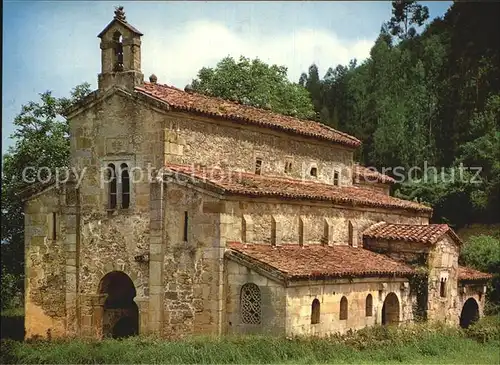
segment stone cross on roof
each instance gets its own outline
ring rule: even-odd
[[[123,6],[120,6],[116,7],[114,12],[115,16],[114,18],[118,20],[124,21],[125,23],[126,19],[124,9],[124,7]]]

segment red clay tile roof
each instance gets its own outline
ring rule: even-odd
[[[206,115],[280,130],[334,142],[353,148],[360,146],[361,142],[354,137],[317,122],[308,120],[303,120],[289,116],[279,114],[262,109],[214,97],[207,96],[197,93],[187,92],[170,86],[153,83],[145,83],[143,87],[136,87],[136,91],[166,102],[173,108],[180,111],[185,111],[198,113]]]
[[[452,229],[448,225],[444,224],[415,225],[397,224],[391,224],[384,222],[379,222],[370,227],[363,232],[363,236],[367,238],[390,240],[397,240],[417,242],[432,244],[436,243],[444,234],[449,233],[452,238],[460,244],[461,242]]]
[[[228,244],[229,252],[227,257],[236,256],[262,267],[268,271],[273,269],[278,271],[287,279],[311,279],[315,278],[358,277],[381,276],[387,275],[404,277],[416,273],[411,267],[382,255],[359,247],[355,248],[350,246],[324,246],[319,244],[303,246],[296,244],[290,244],[279,246],[274,246],[267,244],[245,244],[233,242]]]
[[[391,177],[387,175],[378,172],[378,171],[356,164],[355,164],[353,168],[353,180],[356,182],[361,180],[362,181],[377,183],[394,184],[395,180]]]
[[[482,272],[468,267],[460,266],[458,268],[458,280],[487,280],[492,278],[492,274]]]
[[[383,208],[396,208],[413,211],[428,213],[432,212],[432,208],[417,203],[396,198],[357,186],[337,186],[311,181],[293,179],[227,171],[228,170],[194,168],[193,166],[169,164],[165,168],[172,173],[180,173],[200,180],[209,186],[213,186],[225,192],[237,195],[278,197],[286,199],[300,199],[330,201],[336,204],[354,206],[378,207]]]

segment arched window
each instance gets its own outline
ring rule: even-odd
[[[340,312],[339,319],[342,320],[347,320],[348,318],[348,301],[346,297],[344,295],[341,299],[340,304]]]
[[[373,298],[371,294],[368,294],[366,298],[365,309],[365,314],[367,317],[371,317],[373,314]]]
[[[317,167],[312,167],[310,170],[310,175],[314,177],[317,177]]]
[[[117,203],[117,179],[115,165],[113,164],[109,164],[107,168],[108,170],[108,209],[116,209]]]
[[[127,163],[126,165],[124,162],[121,166],[121,185],[122,183],[121,190],[121,204],[123,209],[125,209],[129,208],[130,204],[130,180]]]
[[[113,40],[115,44],[115,56],[114,71],[123,71],[123,38],[120,32],[116,31],[113,36]]]
[[[316,324],[320,323],[320,303],[318,299],[314,299],[312,303],[311,310],[311,324]]]
[[[244,284],[241,289],[240,300],[240,305],[241,317],[242,323],[247,324],[261,324],[261,293],[259,288],[256,284],[250,283]]]
[[[440,283],[440,297],[446,297],[446,281],[448,281],[444,278],[441,278]]]

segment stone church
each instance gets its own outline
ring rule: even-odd
[[[35,184],[21,193],[25,202],[25,337],[82,337],[95,338],[150,334],[170,338],[193,334],[267,333],[277,335],[323,335],[375,325],[408,323],[421,318],[466,326],[483,314],[486,283],[491,276],[457,264],[462,242],[448,225],[429,224],[432,208],[390,196],[392,178],[354,163],[353,155],[362,142],[354,137],[314,121],[300,119],[162,84],[152,74],[146,82],[141,71],[141,32],[128,23],[122,8],[116,9],[114,18],[100,34],[101,64],[97,90],[66,112],[70,128],[71,165],[76,171],[66,183]]]

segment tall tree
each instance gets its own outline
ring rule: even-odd
[[[460,225],[472,221],[490,222],[499,219],[494,207],[500,205],[500,171],[499,162],[500,116],[497,99],[500,94],[500,51],[495,37],[485,37],[484,34],[496,34],[498,26],[495,17],[500,11],[500,3],[471,4],[464,2],[454,2],[444,17],[434,19],[419,36],[410,28],[423,25],[428,16],[427,10],[414,1],[393,3],[393,18],[383,26],[367,60],[360,65],[338,66],[329,70],[320,82],[320,104],[314,106],[322,121],[361,139],[363,144],[357,156],[362,163],[379,167],[421,167],[425,164],[443,169],[443,176],[437,176],[437,183],[414,182],[401,187],[402,196],[423,199],[434,204],[436,220]],[[461,163],[469,167],[481,167],[482,171],[478,185],[459,182],[452,184],[446,181]],[[308,82],[310,72],[302,74],[301,81],[305,87]],[[393,34],[400,38],[401,42],[394,42]]]
[[[221,60],[215,68],[204,67],[198,73],[197,78],[192,81],[191,87],[196,91],[211,96],[215,96],[249,105],[272,110],[276,112],[301,118],[312,118],[315,114],[308,91],[300,85],[290,82],[287,78],[287,67],[275,65],[270,66],[258,59],[251,60],[242,56],[237,62],[231,57],[227,57]]]
[[[319,116],[322,110],[322,104],[321,100],[322,94],[322,84],[319,76],[319,72],[317,66],[313,63],[309,68],[307,76],[304,72],[301,76],[299,80],[299,84],[305,87],[309,92],[315,112],[317,117]]]
[[[65,108],[79,101],[90,92],[90,86],[87,82],[74,88],[69,98],[55,98],[50,91],[40,94],[40,101],[32,101],[22,107],[14,122],[16,129],[12,137],[15,138],[15,143],[3,157],[2,182],[2,201],[1,260],[2,268],[11,274],[22,276],[23,272],[24,224],[23,205],[18,193],[28,185],[28,181],[35,177],[31,169],[24,179],[23,172],[28,167],[38,168],[46,167],[53,171],[57,167],[68,166],[69,152],[68,124],[63,115]]]
[[[498,34],[498,14],[500,14],[500,2],[479,3],[455,2],[444,18],[441,26],[444,40],[447,48],[446,65],[442,70],[438,83],[440,87],[439,94],[439,111],[437,117],[440,122],[440,127],[437,131],[436,138],[436,143],[441,146],[440,159],[447,165],[451,164],[455,158],[461,144],[469,140],[470,121],[474,118],[475,113],[483,111],[490,96],[500,92],[500,50],[497,37],[489,37],[484,34]]]
[[[403,40],[411,38],[416,35],[416,30],[414,26],[422,26],[429,17],[429,12],[427,7],[417,3],[415,0],[397,0],[392,2],[392,17],[387,23],[387,27],[391,34]]]

